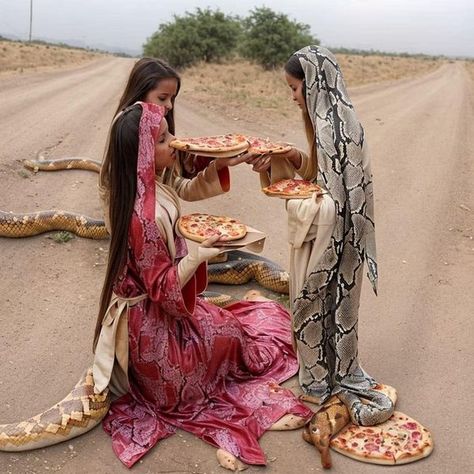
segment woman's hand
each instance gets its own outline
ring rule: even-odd
[[[218,171],[224,168],[225,167],[230,167],[235,166],[246,161],[246,153],[244,153],[234,157],[222,158],[216,158],[214,159],[216,168]]]
[[[252,170],[256,172],[264,172],[269,170],[271,166],[271,155],[253,154],[249,154],[249,158],[245,161],[252,166]]]
[[[222,236],[219,232],[216,232],[216,234],[210,237],[209,237],[200,244],[201,247],[205,247],[207,248],[214,247],[216,243],[217,243],[221,240]]]
[[[285,153],[273,154],[275,155],[269,154],[265,155],[261,154],[246,153],[246,162],[252,165],[252,170],[258,172],[264,172],[270,170],[272,158],[276,159],[274,160],[286,159],[292,164],[295,169],[299,169],[301,166],[301,156],[299,150],[294,148]]]
[[[288,152],[275,155],[279,158],[283,158],[289,161],[295,169],[299,169],[301,167],[302,161],[300,151],[296,148],[292,147]]]

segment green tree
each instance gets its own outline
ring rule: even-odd
[[[307,45],[314,44],[319,44],[319,40],[312,36],[309,25],[290,20],[287,15],[273,12],[270,8],[264,7],[259,8],[255,8],[248,17],[243,20],[243,32],[241,41],[239,47],[239,51],[242,56],[255,62],[268,69],[283,65],[289,57],[297,50]]]
[[[172,66],[180,68],[189,66],[199,61],[212,62],[218,62],[232,54],[236,48],[241,29],[241,21],[236,17],[226,15],[218,10],[214,11],[207,9],[203,10],[198,8],[195,13],[186,12],[184,16],[174,16],[174,21],[161,24],[159,28],[143,46],[144,55],[165,59]]]

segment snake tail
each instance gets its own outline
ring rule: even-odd
[[[106,415],[110,405],[110,396],[107,389],[99,394],[94,394],[94,385],[91,367],[83,375],[72,391],[62,400],[44,412],[24,421],[0,425],[0,451],[23,451],[45,447],[79,436],[95,427]]]

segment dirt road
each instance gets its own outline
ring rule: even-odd
[[[434,433],[435,451],[427,460],[395,469],[404,473],[470,473],[474,464],[471,436],[465,431],[473,426],[474,306],[472,291],[474,280],[474,169],[474,106],[473,86],[461,63],[451,63],[420,79],[353,89],[352,97],[367,133],[373,165],[376,199],[376,223],[380,273],[380,296],[374,297],[365,283],[360,314],[360,356],[365,367],[374,377],[399,389],[398,409],[421,421]],[[76,239],[59,245],[45,235],[26,239],[0,239],[0,422],[11,422],[31,416],[51,406],[68,392],[91,361],[91,340],[103,275],[107,242]],[[132,61],[118,58],[104,60],[72,70],[0,78],[0,209],[22,212],[58,207],[100,217],[95,174],[83,171],[32,174],[24,170],[19,160],[33,158],[43,149],[47,157],[82,156],[101,159],[107,128]],[[267,199],[257,188],[257,175],[244,165],[232,170],[232,190],[227,195],[201,203],[186,203],[185,209],[233,214],[269,234],[264,254],[285,266],[288,262],[282,201]],[[79,438],[44,450],[16,454],[0,453],[0,472],[22,473],[57,471],[72,473],[114,473],[127,471],[112,453],[110,440],[99,427]],[[204,473],[225,472],[217,466],[214,449],[184,432],[157,445],[133,470],[137,473]],[[182,134],[204,134],[239,131],[278,138],[283,134],[302,147],[306,146],[300,123],[255,123],[214,117],[194,103],[177,100],[178,131]],[[246,472],[307,473],[322,471],[316,451],[302,441],[300,432],[272,432],[261,439],[269,460],[267,468],[251,468]],[[333,473],[382,473],[383,467],[358,463],[335,453]],[[293,378],[288,385],[296,389],[297,381]]]

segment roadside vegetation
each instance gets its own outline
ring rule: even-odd
[[[246,18],[224,14],[219,10],[203,9],[197,8],[194,13],[187,12],[181,16],[175,15],[172,21],[159,25],[158,30],[143,44],[144,55],[163,58],[175,68],[185,68],[201,62],[212,63],[233,59],[237,56],[252,61],[266,69],[270,69],[280,66],[292,52],[308,44],[319,44],[319,40],[311,34],[309,26],[289,19],[287,15],[278,13],[266,7],[253,9]]]
[[[102,56],[106,53],[95,50],[85,49],[72,47],[65,44],[52,44],[41,41],[27,42],[17,41],[13,41],[0,37],[0,73],[17,72],[21,73],[26,70],[35,70],[39,68],[58,67],[85,62]]]

